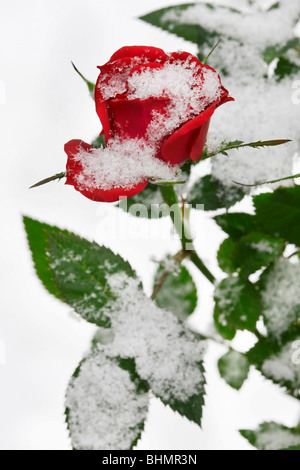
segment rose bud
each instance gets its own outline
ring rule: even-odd
[[[233,99],[222,85],[220,77],[216,71],[207,65],[202,64],[196,57],[186,52],[166,53],[159,48],[140,46],[130,46],[119,49],[104,66],[100,66],[100,74],[95,87],[96,110],[102,125],[106,148],[95,149],[80,140],[71,141],[64,147],[68,157],[66,184],[72,185],[85,196],[96,201],[112,202],[122,197],[131,197],[144,189],[150,179],[170,180],[178,174],[178,166],[190,158],[194,161],[200,160],[206,140],[210,119],[217,107]]]

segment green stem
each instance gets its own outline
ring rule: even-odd
[[[162,186],[160,189],[164,202],[169,206],[170,212],[170,216],[174,225],[175,229],[179,236],[181,241],[183,251],[190,259],[195,265],[209,281],[213,284],[215,283],[215,278],[197,254],[195,250],[193,241],[188,224],[185,220],[183,211],[179,204],[178,198],[173,186],[169,185],[170,186]]]
[[[193,263],[202,273],[212,284],[215,284],[216,280],[214,276],[209,270],[203,262],[199,257],[195,251],[191,256],[190,259]]]

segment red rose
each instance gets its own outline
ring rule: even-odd
[[[186,52],[178,52],[167,54],[159,48],[140,46],[132,46],[119,49],[105,65],[99,67],[101,72],[97,81],[95,91],[96,110],[102,125],[107,149],[96,150],[84,142],[77,140],[68,142],[65,147],[68,158],[66,184],[70,184],[91,200],[110,202],[117,200],[123,196],[131,197],[144,189],[150,177],[159,177],[158,172],[163,168],[181,164],[190,158],[195,161],[201,158],[207,135],[210,119],[217,107],[226,102],[233,100],[221,83],[220,77],[211,67],[204,65],[194,56]],[[105,164],[106,160],[111,167],[108,172]],[[114,154],[119,153],[115,164]],[[138,175],[133,174],[136,166]],[[136,162],[128,160],[136,158]]]

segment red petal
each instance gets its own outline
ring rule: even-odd
[[[121,198],[133,196],[144,190],[148,183],[148,179],[130,188],[113,188],[109,190],[104,190],[100,188],[81,189],[81,184],[79,187],[77,177],[82,171],[82,164],[75,157],[82,148],[87,152],[94,148],[93,147],[81,140],[77,140],[72,140],[65,144],[64,148],[68,157],[66,174],[67,178],[65,184],[74,186],[73,187],[86,197],[94,201],[103,202],[113,202],[117,201]]]
[[[208,119],[199,129],[195,138],[194,139],[190,153],[190,158],[194,161],[200,160],[202,155],[203,151],[206,141],[210,123],[210,119]]]
[[[109,104],[109,111],[111,118],[112,132],[114,136],[118,135],[119,136],[131,138],[143,138],[146,136],[147,128],[152,119],[152,112],[154,111],[164,114],[170,100],[167,98],[150,98],[145,100],[138,100],[140,99],[133,100],[119,99],[111,100]]]
[[[64,149],[68,157],[66,171],[66,175],[67,179],[65,184],[72,185],[76,184],[76,177],[82,170],[82,166],[80,162],[75,157],[79,153],[80,149],[84,149],[86,152],[90,151],[93,147],[81,140],[75,139],[65,144]]]
[[[198,139],[199,130],[201,133],[201,128],[212,116],[216,108],[216,104],[213,104],[198,116],[185,124],[167,139],[162,148],[161,153],[162,159],[172,164],[178,164],[182,163],[190,157],[192,151],[194,156],[197,148],[193,151],[193,142]],[[197,134],[194,130],[198,130]],[[198,145],[200,149],[200,145],[198,141]],[[205,134],[204,130],[202,135]],[[208,127],[206,133],[207,133]]]
[[[173,62],[172,58],[174,61],[178,61],[179,60],[183,62],[187,62],[185,61],[190,58],[191,62],[195,62],[197,65],[201,65],[204,66],[199,60],[197,57],[187,52],[181,51],[177,51],[179,52],[174,52],[170,54],[170,58],[171,58],[170,62]]]
[[[110,62],[114,61],[121,58],[128,57],[140,57],[148,59],[149,61],[162,60],[167,60],[167,55],[163,50],[159,48],[147,46],[125,46],[120,49],[114,53],[110,59]]]
[[[144,71],[148,69],[160,69],[164,68],[164,65],[162,63],[154,62],[149,62],[145,64],[141,64],[133,68],[132,69],[129,76],[132,76],[132,74],[138,72],[142,73]]]
[[[89,199],[98,202],[114,202],[118,201],[123,198],[130,198],[143,191],[148,184],[148,180],[143,182],[130,188],[113,188],[109,190],[104,190],[100,188],[98,189],[84,190],[80,190],[75,187],[75,189]]]
[[[107,104],[108,100],[104,99],[100,87],[103,83],[109,86],[109,82],[112,77],[116,78],[121,75],[128,70],[128,75],[130,71],[132,66],[132,62],[130,58],[123,58],[123,59],[116,61],[113,63],[108,63],[100,67],[101,72],[97,80],[95,88],[95,99],[96,111],[101,122],[106,139],[106,142],[109,138],[110,134],[110,123]],[[126,83],[127,78],[123,81]],[[104,80],[105,75],[106,75],[106,79]]]

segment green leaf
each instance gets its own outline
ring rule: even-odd
[[[285,449],[282,450],[289,451],[295,451],[300,450],[300,445],[298,446],[292,446]]]
[[[234,240],[240,239],[243,235],[247,235],[249,232],[253,232],[258,230],[258,228],[255,216],[249,214],[243,213],[229,213],[231,214],[220,215],[213,218],[221,228],[225,232]]]
[[[190,190],[187,199],[188,203],[192,205],[192,207],[198,209],[202,208],[207,211],[216,210],[221,208],[225,208],[227,209],[243,199],[245,192],[240,188],[235,186],[229,187],[223,185],[221,181],[216,179],[211,175],[206,175],[196,182]]]
[[[170,211],[169,207],[165,204],[161,195],[160,188],[156,185],[148,183],[147,187],[140,193],[130,198],[122,200],[118,205],[119,208],[132,215],[136,217],[143,218],[155,219],[165,217],[170,215]]]
[[[300,398],[300,390],[299,345],[300,332],[298,327],[298,331],[289,332],[282,336],[281,342],[271,338],[261,338],[256,344],[247,354],[249,362],[255,366],[263,375],[274,383],[286,388],[295,398]]]
[[[216,324],[220,332],[222,333],[219,327],[220,325],[233,331],[238,330],[236,329],[253,331],[255,328],[261,312],[260,296],[254,285],[249,282],[238,277],[231,276],[223,280],[217,285],[214,296],[216,304],[215,315]]]
[[[77,68],[73,62],[72,61],[72,65],[74,69],[78,74],[84,81],[88,87],[88,89],[92,98],[94,99],[95,84],[90,81],[84,77],[81,73]]]
[[[80,364],[73,376],[68,387],[66,398],[66,419],[72,442],[73,448],[77,450],[131,450],[136,444],[142,433],[148,410],[149,399],[147,386],[139,378],[135,370],[134,361],[108,358],[101,352],[94,352],[87,356]]]
[[[231,350],[219,360],[218,365],[219,370],[221,377],[225,380],[228,385],[237,390],[240,390],[248,376],[250,368],[249,362],[246,356],[236,351]]]
[[[203,407],[205,403],[204,396],[205,391],[204,388],[204,382],[202,389],[198,393],[194,394],[187,399],[181,401],[173,398],[170,400],[165,400],[160,397],[163,403],[170,406],[172,410],[178,412],[182,416],[186,417],[189,420],[196,423],[197,425],[201,426],[202,417],[203,413]],[[204,376],[205,371],[202,363],[199,363],[199,368]]]
[[[257,196],[253,198],[256,211],[256,217],[259,225],[263,231],[273,236],[282,238],[291,243],[300,246],[300,185],[293,188],[278,189],[272,193],[268,193]]]
[[[274,422],[270,422],[261,424],[257,430],[241,430],[240,432],[243,437],[248,440],[250,444],[260,450],[280,450],[285,449],[291,447],[296,447],[300,446],[300,431],[296,428],[289,428],[280,424]]]
[[[211,50],[216,43],[224,34],[217,30],[209,30],[206,26],[204,19],[201,25],[195,17],[195,23],[189,20],[185,23],[184,14],[190,7],[197,7],[197,16],[202,14],[206,16],[207,12],[213,18],[214,15],[219,16],[223,11],[226,13],[230,12],[232,15],[237,17],[236,21],[240,21],[240,18],[236,16],[241,14],[239,10],[229,7],[219,5],[215,5],[211,3],[191,3],[172,6],[155,11],[141,17],[139,18],[144,21],[198,45],[200,50],[203,49]],[[228,34],[224,37],[232,39],[235,32],[228,28]],[[203,56],[199,55],[200,60],[203,60]]]
[[[219,36],[217,32],[211,32],[206,29],[204,25],[202,26],[198,24],[181,24],[179,19],[180,17],[180,13],[195,5],[193,2],[189,4],[185,4],[173,6],[154,11],[139,18],[148,23],[178,36],[186,40],[196,44],[200,47],[207,45],[212,48]],[[216,8],[210,4],[203,4],[203,7],[211,10]]]
[[[217,257],[219,265],[222,270],[228,274],[230,274],[236,272],[236,268],[233,263],[232,260],[232,252],[235,245],[234,241],[230,238],[228,238],[224,240],[224,241],[221,245],[218,252]]]
[[[25,216],[24,222],[37,273],[46,288],[50,293],[63,300],[75,309],[75,311],[88,321],[103,327],[108,327],[110,323],[108,315],[115,299],[108,286],[107,278],[117,272],[124,272],[130,277],[135,277],[135,273],[127,262],[107,248],[101,247],[94,242],[90,242],[73,234],[55,227],[44,224]]]
[[[285,240],[278,238],[274,238],[259,232],[253,232],[244,236],[238,241],[235,244],[231,252],[231,258],[234,266],[239,269],[240,273],[243,277],[248,278],[250,274],[254,273],[263,267],[267,266],[276,258],[282,255],[285,248]]]
[[[105,148],[105,140],[104,135],[101,135],[99,136],[95,139],[94,140],[91,145],[95,148]]]
[[[278,259],[262,273],[258,284],[260,289],[262,300],[262,312],[269,336],[279,341],[283,334],[287,332],[296,329],[300,316],[300,264],[294,263],[287,259]]]
[[[273,10],[276,9],[280,8],[280,1],[277,2],[270,6],[267,10],[268,12]]]
[[[299,65],[286,58],[282,57],[281,57],[278,62],[274,73],[275,73],[276,80],[279,81],[288,76],[295,76],[299,73],[300,69]]]
[[[228,322],[222,310],[217,307],[219,306],[215,305],[214,312],[214,321],[217,331],[226,339],[230,341],[233,340],[236,334],[237,330],[236,328],[228,324]]]
[[[24,224],[27,235],[28,241],[37,275],[47,290],[57,298],[62,299],[62,296],[54,281],[53,273],[49,265],[47,237],[47,231],[59,232],[67,234],[67,231],[62,231],[56,227],[52,227],[46,224],[37,221],[25,216],[23,219]]]
[[[50,266],[54,274],[54,280],[64,300],[79,314],[86,320],[99,326],[107,327],[110,323],[108,314],[110,310],[114,308],[115,295],[112,294],[107,281],[110,276],[118,272],[124,272],[130,277],[135,277],[135,274],[128,263],[123,260],[119,255],[115,255],[112,251],[93,242],[92,243],[73,234],[56,233],[51,231],[47,233],[47,238],[49,246],[49,254]]]
[[[193,313],[197,305],[197,289],[192,277],[187,269],[183,266],[175,266],[173,272],[170,272],[156,296],[155,301],[159,307],[170,311],[182,321],[185,321],[189,315]],[[155,285],[166,271],[167,267],[165,263],[162,263],[159,267],[155,277]]]
[[[300,45],[300,39],[295,37],[290,40],[283,46],[278,45],[276,46],[271,46],[267,47],[265,51],[263,53],[263,57],[266,63],[270,64],[274,59],[279,58],[282,56],[291,49]]]

